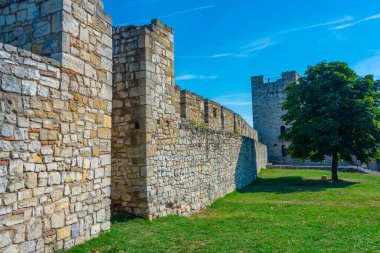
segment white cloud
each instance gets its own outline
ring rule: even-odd
[[[239,58],[254,57],[251,55],[243,54],[242,52],[242,54],[226,53],[219,53],[221,54],[216,54],[208,56],[205,56],[205,58],[213,58],[211,59],[221,58],[232,57]]]
[[[348,23],[338,26],[333,27],[327,30],[339,30],[354,26],[361,23],[373,20],[380,19],[380,12],[379,14],[373,15],[356,21],[349,23]]]
[[[232,56],[234,55],[230,53],[219,53],[221,54],[216,54],[209,56],[206,57],[208,58],[222,58]]]
[[[283,34],[300,31],[308,30],[317,28],[327,26],[343,23],[348,22],[353,20],[353,17],[351,16],[347,16],[336,20],[320,23],[317,23],[312,25],[301,27],[296,28],[285,31],[280,34]]]
[[[169,14],[162,16],[158,17],[161,18],[165,18],[179,15],[188,13],[197,11],[213,8],[217,6],[215,5],[206,5],[208,6],[203,6],[190,9],[180,11]]]
[[[179,81],[196,80],[214,79],[216,79],[219,77],[215,75],[208,76],[206,75],[199,75],[189,74],[185,74],[187,75],[182,75],[175,78],[175,80]]]
[[[369,74],[374,75],[375,79],[380,79],[380,54],[377,54],[373,56],[363,60],[359,62],[354,66],[354,70],[360,75],[367,75]]]
[[[272,38],[267,37],[267,38],[262,39],[252,42],[242,48],[247,49],[242,53],[249,53],[262,50],[274,45],[278,44],[280,42],[275,41],[274,42]]]

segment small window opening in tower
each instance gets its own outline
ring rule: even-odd
[[[285,159],[286,155],[286,147],[287,146],[283,145],[281,147],[282,158],[283,156]]]
[[[138,121],[137,120],[134,124],[134,128],[136,129],[140,129],[140,126]]]
[[[216,118],[217,116],[217,109],[215,108],[213,108],[213,117]]]

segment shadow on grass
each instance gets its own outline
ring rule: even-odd
[[[357,182],[351,182],[342,180],[337,182],[327,181],[327,182],[319,180],[305,179],[301,177],[282,177],[278,178],[257,178],[255,182],[245,188],[237,191],[243,193],[256,193],[263,192],[283,194],[299,192],[309,192],[322,191],[327,189],[336,188],[343,188],[351,186],[357,184]]]
[[[132,214],[120,212],[116,212],[118,213],[112,213],[111,219],[111,223],[122,223],[138,219],[142,219],[141,218]]]

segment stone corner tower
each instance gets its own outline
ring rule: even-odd
[[[280,137],[282,131],[285,131],[286,127],[285,123],[281,119],[281,117],[284,113],[281,108],[281,104],[285,98],[285,89],[289,84],[291,82],[297,81],[301,76],[295,71],[290,71],[282,73],[281,77],[273,81],[269,80],[266,82],[263,75],[251,77],[253,112],[253,127],[257,130],[260,141],[267,145],[268,149],[268,162],[276,164],[290,164],[296,162],[291,158],[286,156],[286,152],[285,151],[288,143],[284,142]]]
[[[113,32],[114,47],[113,52],[114,63],[113,114],[113,154],[112,163],[113,167],[112,178],[112,198],[113,206],[116,211],[124,211],[142,216],[150,215],[148,200],[151,194],[152,187],[150,187],[157,166],[154,160],[157,156],[157,149],[167,141],[174,138],[174,130],[180,122],[180,93],[174,82],[174,53],[173,30],[157,19],[153,19],[149,25],[140,26],[114,27]]]

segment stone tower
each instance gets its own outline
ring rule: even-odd
[[[0,248],[12,252],[51,252],[55,249],[63,249],[88,240],[110,227],[111,125],[112,95],[112,30],[111,19],[105,14],[101,0],[4,0],[0,4],[0,40],[4,45],[0,43],[0,129],[0,242]]]
[[[176,141],[175,130],[180,121],[180,92],[174,84],[174,51],[173,32],[171,28],[163,24],[158,20],[153,20],[150,25],[142,26],[114,27],[113,39],[114,43],[114,69],[113,134],[113,148],[112,195],[114,209],[118,211],[125,211],[142,216],[148,216],[151,212],[153,195],[157,194],[153,186],[155,174],[159,168],[157,154],[162,146]]]
[[[258,132],[259,140],[267,145],[268,149],[268,162],[276,164],[291,164],[297,161],[286,156],[285,150],[288,144],[283,141],[280,137],[282,131],[286,130],[286,125],[281,119],[281,117],[284,113],[281,108],[282,101],[285,99],[285,88],[291,82],[297,81],[300,77],[300,75],[294,71],[282,73],[281,78],[273,82],[265,82],[264,76],[255,76],[251,78],[253,107],[253,126]]]

